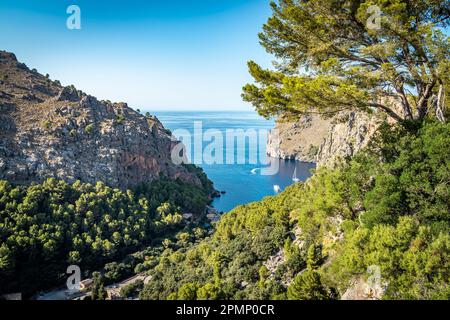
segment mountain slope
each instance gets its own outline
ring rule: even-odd
[[[41,182],[50,177],[61,179],[71,182],[78,180],[89,183],[101,181],[110,186],[124,188],[143,182],[155,180],[161,176],[201,185],[200,179],[183,166],[173,164],[170,155],[172,147],[179,142],[173,140],[170,134],[155,117],[143,116],[123,103],[112,103],[108,101],[99,101],[94,97],[77,90],[73,86],[62,87],[58,81],[53,81],[46,77],[18,62],[14,54],[0,51],[0,178],[19,183],[27,183],[33,181]]]

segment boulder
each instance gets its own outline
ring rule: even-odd
[[[68,101],[77,102],[81,99],[78,91],[75,87],[71,86],[67,86],[67,87],[62,88],[57,97],[57,100],[60,101]]]

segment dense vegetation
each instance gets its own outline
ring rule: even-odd
[[[76,182],[72,185],[53,179],[49,179],[42,184],[34,184],[30,186],[15,186],[6,181],[0,181],[0,293],[20,291],[26,295],[62,282],[61,279],[67,278],[66,269],[69,265],[75,264],[80,266],[85,275],[89,275],[89,271],[104,267],[107,280],[112,281],[133,272],[133,267],[144,260],[139,260],[139,254],[132,256],[126,256],[148,245],[147,252],[154,246],[162,246],[163,240],[175,237],[177,232],[185,226],[181,213],[188,211],[195,213],[200,218],[210,200],[207,192],[200,187],[177,181],[162,180],[140,185],[135,192],[109,188],[101,182],[93,185]],[[116,261],[125,258],[121,264]]]
[[[0,286],[3,292],[19,291],[32,293],[57,283],[66,278],[65,270],[69,264],[79,264],[87,277],[94,270],[102,270],[95,275],[97,285],[93,299],[104,299],[104,285],[143,271],[153,278],[146,286],[141,283],[122,289],[124,296],[139,296],[144,299],[335,299],[340,297],[355,280],[367,281],[369,267],[379,267],[384,298],[403,299],[450,299],[450,148],[450,125],[429,121],[408,128],[383,126],[379,136],[366,151],[332,169],[320,168],[308,182],[295,184],[277,196],[239,207],[224,215],[211,236],[205,239],[205,231],[195,226],[184,226],[180,213],[186,210],[198,211],[208,198],[199,188],[163,180],[140,186],[134,192],[112,189],[100,183],[94,186],[77,182],[71,185],[53,179],[29,186],[14,186],[4,181],[0,182]]]
[[[40,185],[15,186],[5,181],[0,182],[0,292],[20,291],[30,293],[60,282],[68,265],[79,264],[86,275],[95,270],[92,299],[104,299],[106,283],[116,281],[132,274],[145,272],[152,280],[144,286],[142,282],[122,288],[122,295],[149,299],[338,299],[357,283],[365,283],[373,289],[373,296],[391,299],[450,299],[450,133],[448,96],[450,79],[450,40],[444,29],[449,25],[450,9],[448,1],[364,0],[281,0],[272,3],[273,13],[260,36],[262,45],[278,59],[275,70],[264,70],[253,62],[249,62],[250,72],[257,83],[244,86],[243,98],[254,105],[261,115],[293,118],[313,112],[330,117],[342,112],[353,111],[375,114],[380,120],[387,119],[368,149],[332,168],[319,168],[309,181],[293,185],[277,196],[236,208],[223,216],[207,239],[206,231],[194,225],[183,226],[181,212],[202,213],[214,190],[205,175],[192,166],[186,167],[199,176],[202,187],[164,180],[138,186],[133,192],[110,189],[101,183],[94,186],[77,182],[72,185],[51,179]],[[374,28],[370,8],[374,4],[379,11],[379,25]],[[374,269],[380,276],[372,278]]]
[[[411,299],[450,298],[450,148],[450,125],[431,122],[413,130],[385,128],[369,150],[332,170],[322,168],[306,183],[293,185],[280,195],[237,208],[222,217],[213,236],[197,244],[176,250],[168,247],[158,259],[158,263],[147,272],[153,277],[140,294],[142,299],[254,299],[258,298],[321,299],[334,299],[342,295],[355,279],[368,280],[367,267],[378,266],[381,272],[381,286],[385,286],[384,298]]]

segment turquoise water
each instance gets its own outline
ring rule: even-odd
[[[315,168],[315,164],[298,162],[291,160],[277,160],[280,169],[273,175],[261,175],[258,168],[267,167],[268,160],[265,147],[266,139],[265,132],[273,128],[275,122],[263,119],[254,112],[151,112],[158,117],[160,121],[178,137],[177,133],[189,132],[192,134],[190,160],[193,161],[196,154],[199,159],[194,150],[199,150],[211,144],[213,140],[201,141],[202,148],[194,148],[194,140],[202,137],[207,130],[215,129],[217,133],[223,133],[223,149],[217,152],[222,151],[224,162],[227,158],[227,152],[235,155],[235,161],[231,164],[222,163],[206,164],[202,161],[195,163],[202,167],[217,189],[226,193],[214,201],[213,205],[217,210],[225,212],[230,210],[239,205],[260,200],[266,196],[275,195],[274,186],[279,186],[281,190],[294,183],[292,179],[296,168],[296,175],[302,182],[311,176],[311,169]],[[245,145],[236,143],[233,148],[226,149],[226,129],[231,130],[241,129],[246,130],[252,129],[259,134],[264,135],[259,141],[256,149],[253,145],[252,152],[249,143],[247,138]],[[197,128],[201,124],[203,131],[197,131],[194,139],[194,125],[197,121]],[[249,163],[254,161],[256,157],[257,163]],[[237,159],[246,163],[238,163]],[[215,157],[215,151],[211,154]]]

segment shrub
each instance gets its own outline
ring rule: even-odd
[[[118,116],[117,114],[116,121],[118,124],[123,124],[125,120],[125,118],[123,114],[119,114]]]
[[[92,134],[92,133],[94,129],[94,125],[92,124],[90,124],[85,127],[85,132],[88,134]]]
[[[47,120],[46,119],[43,123],[43,127],[47,130],[48,130],[50,129],[52,125],[51,121]]]

